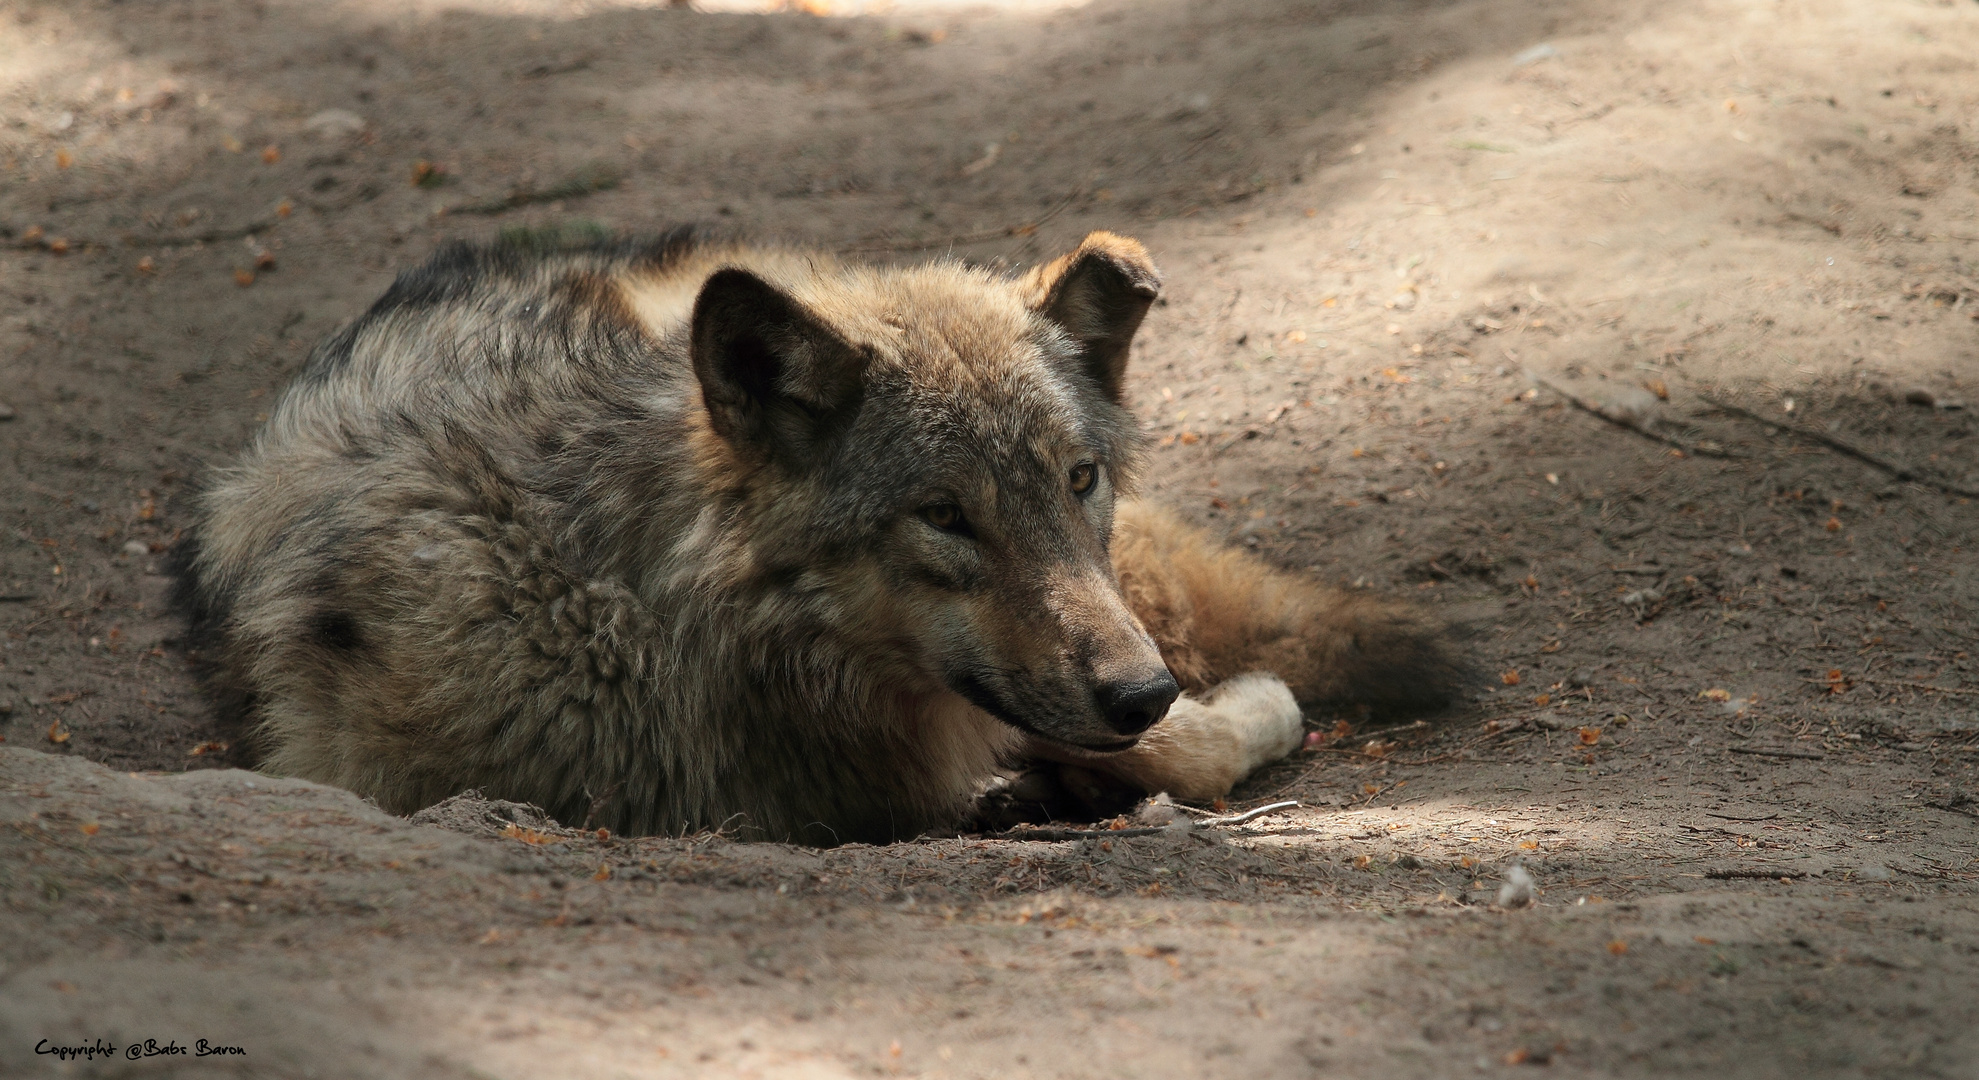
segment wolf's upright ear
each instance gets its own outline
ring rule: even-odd
[[[1089,234],[1077,249],[1031,271],[1019,285],[1028,306],[1063,327],[1080,346],[1084,368],[1116,402],[1122,400],[1122,381],[1132,338],[1160,289],[1161,277],[1141,243],[1102,230]]]
[[[720,269],[704,283],[693,308],[690,344],[692,361],[714,432],[740,451],[767,452],[788,462],[804,462],[823,441],[847,424],[860,399],[866,357],[798,301],[745,269]]]

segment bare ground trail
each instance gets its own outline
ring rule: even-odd
[[[1979,616],[1979,6],[1966,2],[1233,2],[808,5],[824,15],[588,3],[0,3],[0,480],[0,1076],[1439,1076],[1546,1068],[1562,1075],[1979,1076]],[[817,853],[718,839],[610,841],[462,805],[441,825],[390,820],[338,791],[240,772],[190,681],[158,569],[197,469],[237,449],[309,347],[439,241],[522,225],[633,230],[694,219],[895,259],[943,254],[1020,267],[1104,226],[1147,241],[1170,282],[1139,347],[1131,390],[1157,441],[1153,495],[1283,565],[1424,600],[1466,621],[1484,680],[1465,707],[1425,728],[1313,716],[1337,741],[1254,778],[1235,805],[1298,797],[1306,807],[1231,830],[1046,844],[955,838]],[[133,1039],[245,1049],[247,1055],[125,1057]],[[1543,889],[1532,909],[1492,904],[1514,859]],[[37,1056],[38,1040],[115,1043],[114,1060]]]

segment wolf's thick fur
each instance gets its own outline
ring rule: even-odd
[[[1450,668],[1436,625],[1391,603],[1328,592],[1223,548],[1130,498],[1142,442],[1121,390],[1129,343],[1159,284],[1141,245],[1103,232],[1016,282],[948,262],[900,271],[844,265],[814,252],[745,247],[677,232],[657,239],[571,247],[524,242],[445,248],[314,353],[242,460],[216,472],[181,551],[181,592],[221,699],[245,713],[267,770],[343,785],[403,814],[471,787],[632,834],[732,825],[754,836],[822,843],[902,837],[955,819],[972,791],[1001,765],[1028,756],[1071,762],[1176,796],[1210,798],[1300,741],[1299,700],[1432,705],[1447,691]]]

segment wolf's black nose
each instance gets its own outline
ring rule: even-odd
[[[1158,676],[1143,681],[1102,685],[1095,693],[1105,724],[1122,735],[1138,735],[1161,719],[1180,692],[1178,684],[1164,669]]]

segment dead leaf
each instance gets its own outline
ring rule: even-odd
[[[1663,380],[1653,378],[1643,381],[1643,387],[1656,395],[1660,399],[1665,401],[1669,400],[1669,392],[1667,386]]]
[[[612,871],[609,863],[601,863],[597,871],[592,876],[593,880],[598,881],[604,881],[609,880],[612,875]]]
[[[278,163],[282,157],[282,153],[279,147],[271,144],[265,147],[260,154],[264,163],[270,165]]]
[[[55,162],[58,168],[66,170],[72,166],[74,162],[74,158],[71,152],[66,149],[59,149],[55,156]]]
[[[1584,745],[1593,745],[1599,742],[1601,734],[1600,729],[1592,727],[1581,727],[1578,732],[1580,742]]]
[[[1611,954],[1619,956],[1627,952],[1629,947],[1626,941],[1619,939],[1610,941],[1607,945],[1607,949]]]
[[[525,828],[515,823],[509,823],[500,835],[507,838],[515,839],[528,844],[541,845],[554,842],[555,838],[537,830]]]
[[[1837,517],[1831,517],[1824,525],[1825,530],[1831,533],[1841,531],[1842,524]]]
[[[49,742],[59,744],[65,743],[70,740],[71,734],[59,718],[51,722],[46,733],[46,737]]]
[[[1501,682],[1505,685],[1518,685],[1521,681],[1520,673],[1516,670],[1509,670],[1501,674]]]
[[[244,288],[252,285],[255,280],[255,275],[251,270],[243,269],[235,269],[233,276],[237,285]]]
[[[1533,700],[1533,704],[1539,706],[1544,706],[1550,704],[1552,695],[1544,693],[1536,696]]]
[[[196,745],[188,752],[188,756],[204,756],[226,752],[230,747],[230,743],[219,741],[205,741]]]
[[[79,830],[86,836],[94,836],[99,832],[101,827],[99,823],[92,822],[83,824]]]
[[[1726,702],[1730,700],[1732,695],[1729,691],[1721,688],[1711,688],[1700,693],[1699,698],[1715,702]]]

